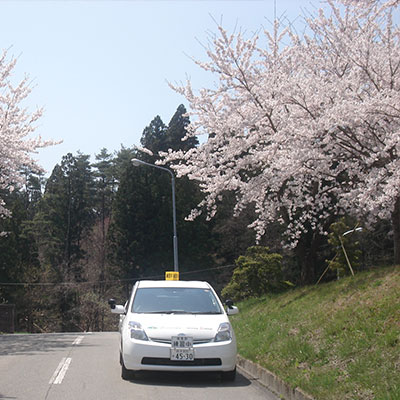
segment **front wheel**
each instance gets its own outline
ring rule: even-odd
[[[123,361],[122,355],[120,356],[121,370],[121,378],[124,380],[130,380],[134,379],[134,372],[131,370],[126,369],[126,368]]]
[[[234,370],[230,371],[223,371],[221,375],[223,381],[234,381],[236,377],[236,368],[235,366]]]

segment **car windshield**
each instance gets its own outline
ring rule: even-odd
[[[132,307],[132,312],[137,313],[159,313],[182,314],[221,314],[222,310],[214,294],[210,289],[194,288],[140,288],[136,291]]]

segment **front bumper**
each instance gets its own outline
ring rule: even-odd
[[[142,341],[129,338],[123,341],[121,352],[124,364],[126,369],[137,371],[141,370],[170,371],[231,371],[235,368],[237,351],[236,346],[236,341],[233,339],[229,341],[219,342],[212,342],[194,345],[194,353],[195,357],[194,361],[171,361],[170,358],[171,345],[166,343],[161,343],[153,341]]]

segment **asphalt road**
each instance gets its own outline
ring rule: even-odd
[[[120,376],[120,370],[118,350],[118,332],[107,333],[18,335],[0,335],[0,399],[39,400],[114,400],[149,400],[198,400],[234,400],[251,399],[275,400],[279,399],[257,383],[238,373],[234,383],[222,382],[216,374],[142,373],[133,381],[123,381]]]

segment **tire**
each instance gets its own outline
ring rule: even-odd
[[[124,380],[130,380],[134,379],[135,376],[134,371],[126,369],[126,368],[123,361],[122,355],[120,355],[121,371],[121,378]]]
[[[229,381],[231,382],[235,380],[236,376],[236,368],[235,366],[234,370],[230,371],[226,371],[222,372],[221,377],[223,381]]]

